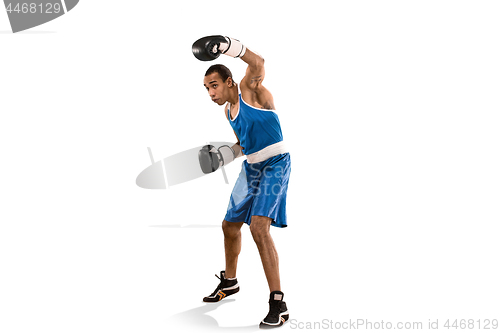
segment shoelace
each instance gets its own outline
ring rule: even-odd
[[[212,297],[214,296],[218,293],[219,289],[221,289],[223,283],[223,279],[221,278],[216,274],[214,275],[221,281],[217,287],[214,291],[210,296]]]

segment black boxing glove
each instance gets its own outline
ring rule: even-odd
[[[233,149],[226,145],[222,146],[217,149],[212,145],[205,145],[200,149],[199,154],[199,162],[203,173],[207,174],[215,171],[221,166],[226,165],[231,162],[235,159],[236,155]]]
[[[192,51],[195,57],[202,61],[209,61],[217,59],[221,54],[225,54],[236,58],[244,55],[246,51],[246,47],[241,43],[238,40],[218,35],[202,37],[192,44]]]

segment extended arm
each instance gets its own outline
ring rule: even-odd
[[[219,167],[224,166],[228,164],[238,157],[242,156],[241,147],[237,143],[231,147],[224,145],[217,148],[212,145],[206,145],[202,147],[198,154],[200,166],[203,172],[203,173],[207,174],[216,171]]]

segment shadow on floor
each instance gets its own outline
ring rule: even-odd
[[[244,332],[252,332],[259,331],[258,324],[250,326],[245,326],[221,327],[215,318],[214,318],[206,313],[216,310],[220,306],[225,304],[234,302],[234,299],[228,299],[215,303],[206,303],[199,307],[179,313],[170,317],[168,321],[171,323],[181,327],[184,329],[189,329],[198,328],[204,331],[226,331],[233,332],[231,331]]]

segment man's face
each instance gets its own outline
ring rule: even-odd
[[[218,73],[215,72],[204,77],[204,85],[207,90],[212,101],[220,105],[224,105],[227,101],[227,96],[229,89],[228,85],[230,78],[227,79],[226,82],[223,82],[222,79]]]

